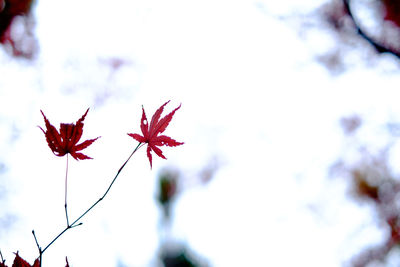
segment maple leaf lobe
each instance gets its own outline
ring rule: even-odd
[[[17,256],[15,258],[12,267],[38,267],[40,266],[40,262],[39,259],[36,259],[33,265],[31,265],[26,261],[19,256],[18,252],[14,254]]]

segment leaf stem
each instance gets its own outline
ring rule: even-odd
[[[1,252],[1,249],[0,252],[0,257],[2,264],[5,264],[5,261]]]
[[[64,208],[65,206],[65,211],[67,226],[70,226],[69,221],[67,207],[67,195],[68,179],[68,160],[69,158],[67,153],[66,158],[66,167],[65,184],[65,203]]]
[[[43,250],[39,250],[41,251],[40,257],[60,236],[61,236],[68,230],[72,228],[77,226],[82,225],[82,223],[78,223],[85,215],[95,207],[98,203],[104,199],[110,190],[112,186],[115,182],[120,173],[125,166],[136,151],[146,143],[139,143],[127,159],[122,165],[117,172],[117,173],[107,189],[104,194],[85,211],[75,220],[59,233]]]
[[[34,237],[35,242],[39,251],[39,259],[40,267],[41,267],[42,261],[42,256],[43,252],[39,244],[36,236],[34,230],[32,230],[32,233]]]

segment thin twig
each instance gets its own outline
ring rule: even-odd
[[[2,263],[5,264],[5,261],[1,252],[1,249],[0,252],[0,258]]]
[[[84,212],[74,221],[70,224],[55,237],[42,251],[41,249],[41,254],[43,254],[54,242],[68,230],[72,228],[77,226],[82,225],[82,223],[78,223],[84,216],[96,206],[99,202],[103,200],[108,193],[122,170],[136,151],[142,146],[145,144],[140,142],[130,155],[117,172],[116,176],[114,178],[105,192],[102,197],[101,197]]]
[[[35,242],[39,251],[39,261],[40,267],[41,267],[42,261],[42,256],[43,252],[39,244],[36,236],[34,230],[32,230],[32,233],[34,237]]]
[[[35,232],[36,231],[32,230],[32,233],[36,244],[39,251],[40,252],[41,252],[41,248],[38,242],[37,238],[35,234]]]
[[[67,207],[67,192],[68,182],[67,184],[68,180],[68,153],[66,156],[67,160],[66,158],[66,168],[65,185],[65,212],[67,224],[67,227],[70,226],[69,221]]]

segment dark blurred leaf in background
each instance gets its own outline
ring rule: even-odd
[[[0,0],[0,42],[8,52],[14,56],[28,59],[32,59],[37,51],[37,43],[33,33],[34,21],[32,13],[32,9],[34,2],[33,0]]]

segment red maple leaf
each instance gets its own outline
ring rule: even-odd
[[[17,251],[13,264],[12,267],[39,267],[40,265],[39,259],[36,259],[33,265],[31,265],[19,256]]]
[[[77,144],[81,137],[83,132],[83,122],[89,110],[89,107],[84,115],[74,124],[73,123],[69,124],[61,123],[60,126],[60,132],[51,124],[42,111],[41,112],[44,118],[46,127],[46,132],[39,126],[45,135],[48,144],[50,148],[55,155],[60,157],[66,155],[68,152],[75,160],[93,159],[88,156],[78,152],[86,148],[99,138],[91,139],[85,141],[79,144]]]
[[[142,107],[141,130],[143,135],[129,133],[127,134],[136,140],[141,143],[147,143],[147,155],[152,168],[152,158],[151,151],[154,151],[156,155],[164,159],[166,159],[159,147],[162,146],[176,146],[184,144],[183,142],[178,142],[171,138],[165,135],[158,135],[163,133],[171,121],[174,114],[181,106],[180,105],[170,113],[164,117],[165,118],[160,119],[161,113],[163,112],[164,106],[171,101],[167,101],[155,112],[149,126],[147,119],[143,106]]]

